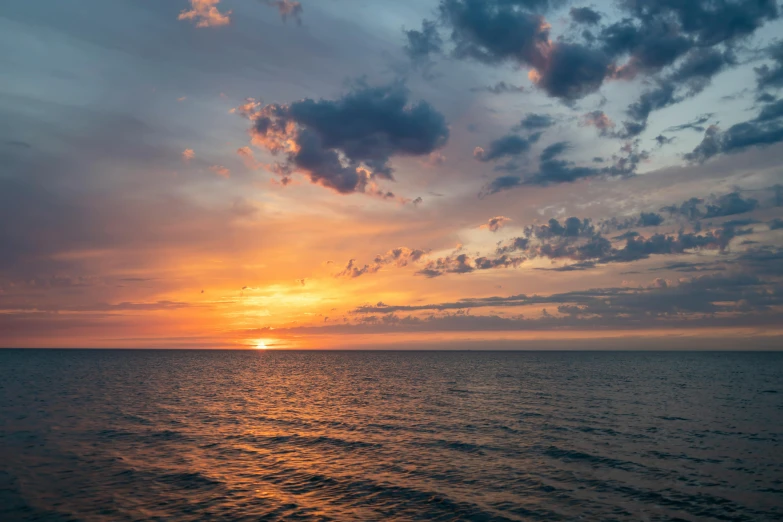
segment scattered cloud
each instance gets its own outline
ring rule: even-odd
[[[230,10],[222,13],[218,10],[217,5],[221,0],[190,0],[191,10],[184,10],[179,14],[178,19],[194,21],[197,28],[214,27],[227,25],[231,22],[230,17],[232,13]]]
[[[303,13],[303,8],[300,2],[291,0],[263,0],[266,4],[277,8],[283,21],[287,21],[289,17],[294,19],[297,23],[301,25],[302,21],[301,17]]]
[[[219,165],[214,165],[209,167],[211,171],[218,175],[218,176],[222,177],[226,179],[230,178],[230,170],[227,168],[223,166]]]
[[[486,92],[497,95],[509,93],[521,93],[525,92],[524,86],[518,86],[510,84],[504,81],[500,81],[494,85],[481,87],[472,88],[471,91],[474,92]]]
[[[495,216],[497,217],[490,218],[488,222],[480,226],[479,228],[488,230],[492,232],[496,232],[505,226],[505,224],[511,221],[511,219],[507,217],[503,216]]]

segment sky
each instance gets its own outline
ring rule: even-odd
[[[544,347],[722,349],[776,348],[783,344],[783,6],[775,0],[626,0],[585,2],[557,0],[105,0],[5,0],[0,7],[0,98],[0,347],[230,348],[467,347],[473,349]]]

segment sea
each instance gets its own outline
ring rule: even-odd
[[[328,521],[517,521],[588,520],[783,521],[783,353],[700,352],[220,351],[178,350],[0,350],[0,521]]]

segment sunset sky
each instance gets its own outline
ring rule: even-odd
[[[209,0],[3,0],[0,10],[0,344],[6,347],[123,347],[266,348],[602,346],[712,348],[774,347],[783,335],[783,39],[783,8],[774,0],[633,0],[574,2],[552,0]]]

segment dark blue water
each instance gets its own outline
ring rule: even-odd
[[[0,521],[23,520],[615,520],[783,520],[783,353],[576,353],[374,352],[22,351],[0,350]]]

